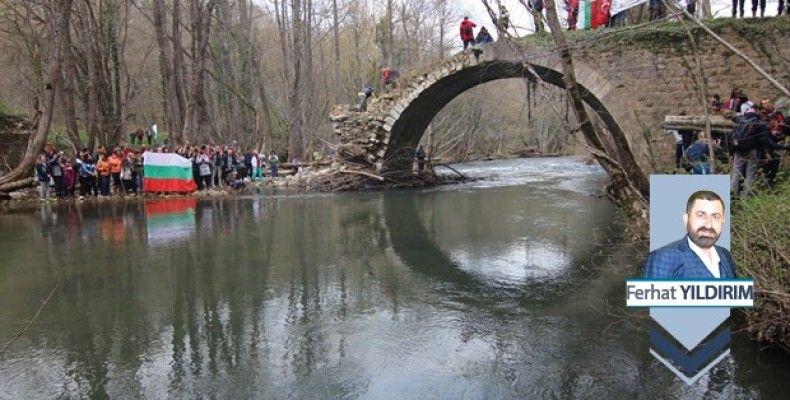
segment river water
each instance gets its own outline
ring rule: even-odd
[[[624,278],[638,274],[638,261],[646,247],[623,244],[623,228],[612,205],[596,196],[607,179],[600,169],[563,158],[468,163],[455,168],[485,180],[421,191],[286,196],[272,195],[213,200],[175,199],[41,207],[0,213],[0,346],[14,338],[54,287],[55,292],[31,327],[0,357],[0,399],[75,398],[115,398],[322,399],[345,398],[394,399],[431,398],[780,398],[789,392],[790,360],[764,352],[737,334],[732,344],[732,355],[694,385],[688,387],[648,355],[646,312],[624,310]]]

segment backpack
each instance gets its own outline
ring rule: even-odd
[[[743,117],[738,120],[736,125],[726,138],[726,146],[731,155],[737,152],[746,152],[757,147],[758,142],[758,138],[756,133],[757,129],[757,124],[761,122],[757,119]]]

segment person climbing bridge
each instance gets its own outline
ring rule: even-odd
[[[364,86],[357,96],[357,103],[353,110],[360,112],[363,112],[367,110],[367,99],[371,96],[373,92],[373,88],[369,86]]]
[[[381,81],[385,89],[388,89],[391,84],[393,88],[397,87],[395,82],[399,75],[399,71],[386,66],[381,67]]]
[[[474,22],[469,19],[468,16],[464,16],[463,20],[460,25],[460,35],[463,45],[465,51],[470,44],[474,45],[475,37],[473,29],[477,26]]]

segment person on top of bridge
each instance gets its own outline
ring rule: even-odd
[[[469,19],[468,16],[464,16],[463,20],[460,25],[460,35],[463,45],[465,51],[470,44],[474,45],[475,37],[473,29],[477,26],[474,22]]]
[[[544,7],[543,0],[530,0],[527,4],[528,9],[532,15],[535,28],[535,33],[539,34],[546,31],[545,30],[542,19],[542,14]]]
[[[760,14],[760,18],[764,17],[766,5],[766,0],[752,0],[752,17],[756,17],[756,13],[758,8],[758,4],[759,4]]]
[[[495,22],[500,36],[501,35],[506,32],[510,25],[509,13],[504,5],[500,3],[499,10],[499,18]]]
[[[476,45],[480,45],[484,44],[491,43],[494,41],[492,37],[488,31],[485,27],[482,27],[478,33],[475,42]]]
[[[744,6],[745,0],[732,0],[732,18],[736,18],[736,12],[738,11],[738,7],[740,7],[739,14],[739,15],[742,19],[744,15]]]

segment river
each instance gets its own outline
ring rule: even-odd
[[[646,247],[624,244],[623,223],[610,203],[596,195],[607,180],[601,169],[562,157],[466,163],[455,168],[483,180],[419,191],[298,195],[270,195],[205,200],[181,199],[54,205],[0,213],[0,347],[20,331],[54,287],[55,292],[31,327],[0,357],[0,399],[76,398],[379,399],[446,398],[781,398],[789,392],[790,360],[765,352],[738,334],[733,339],[731,355],[695,384],[688,387],[648,354],[646,311],[624,309],[624,278],[638,274],[638,262]]]

